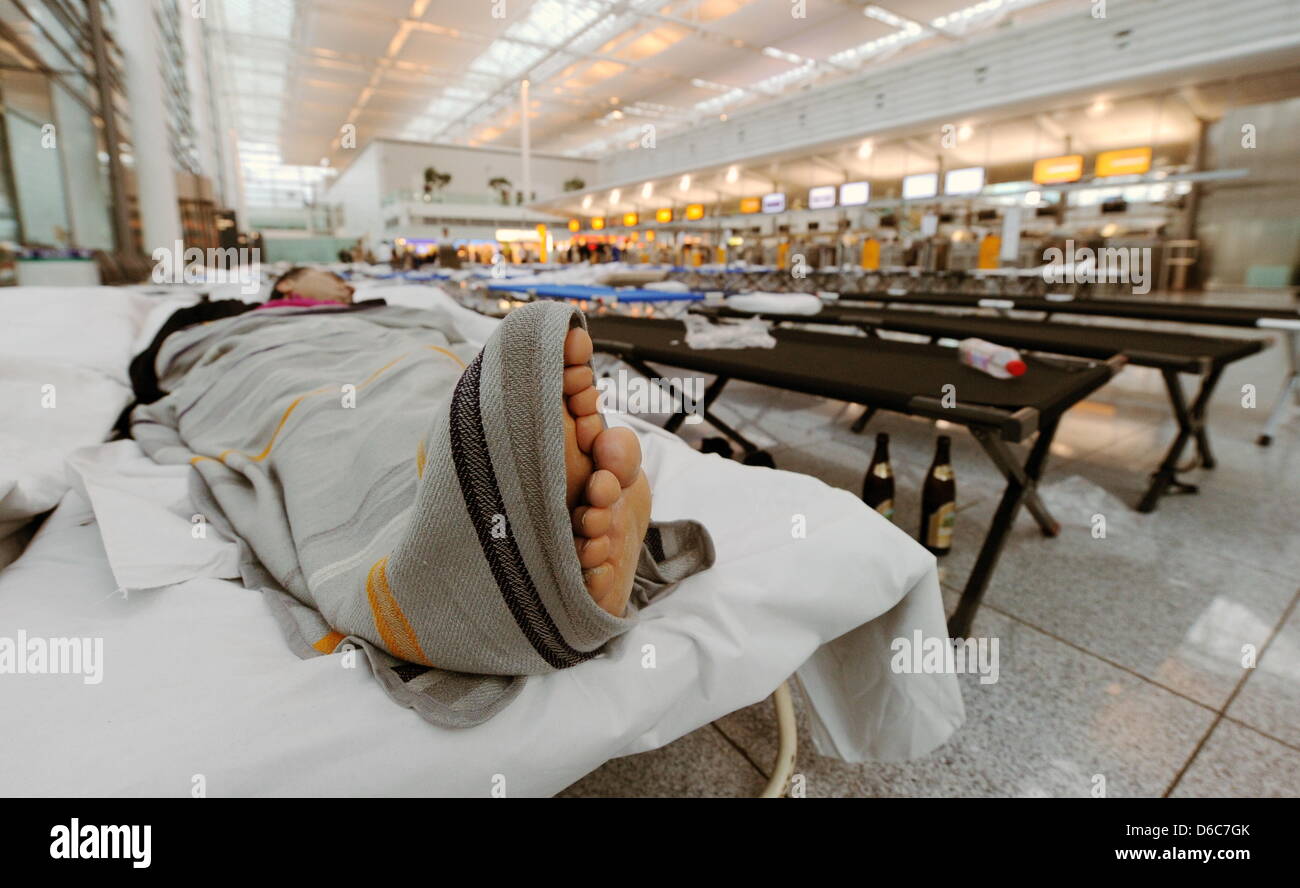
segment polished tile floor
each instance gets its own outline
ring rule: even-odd
[[[1274,401],[1286,358],[1278,346],[1229,368],[1210,407],[1210,435],[1220,465],[1186,475],[1201,486],[1200,494],[1167,496],[1152,515],[1132,510],[1175,431],[1158,372],[1132,366],[1063,420],[1040,490],[1064,530],[1047,540],[1022,512],[975,623],[973,634],[1000,638],[1001,679],[990,686],[962,677],[968,721],[949,743],[922,760],[901,764],[849,764],[816,755],[797,693],[800,745],[797,767],[809,796],[1084,796],[1102,774],[1109,796],[1300,796],[1300,405],[1292,408],[1271,448],[1253,443]],[[733,383],[717,413],[770,450],[780,468],[812,474],[834,485],[859,492],[875,431],[890,432],[901,526],[914,530],[919,520],[919,486],[934,451],[935,424],[881,413],[861,436],[848,429],[862,408]],[[749,796],[761,790],[775,754],[776,725],[769,700],[708,725],[658,751],[613,760],[564,792],[576,796]],[[991,464],[964,430],[953,431],[959,510],[954,549],[941,563],[941,577],[950,610],[965,581],[1003,483]],[[1260,295],[1214,294],[1212,301],[1262,303]],[[1186,328],[1202,335],[1252,335],[1252,331]],[[1242,389],[1255,384],[1258,407],[1242,407]],[[1105,538],[1092,534],[1098,514],[1105,518]],[[1242,666],[1253,650],[1255,666]]]

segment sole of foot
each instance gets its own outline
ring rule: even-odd
[[[563,392],[565,402],[567,505],[572,517],[574,542],[588,592],[601,608],[618,617],[625,614],[641,548],[649,523],[651,500],[650,487],[641,466],[640,444],[634,432],[626,428],[607,428],[599,409],[599,396],[590,362],[594,348],[586,331],[576,327],[567,334],[564,350]]]

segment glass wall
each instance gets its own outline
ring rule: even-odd
[[[0,33],[6,38],[0,45],[0,112],[3,122],[0,144],[0,239],[22,245],[60,248],[111,249],[113,245],[106,147],[97,117],[98,99],[86,4],[52,0],[0,0]],[[110,76],[120,83],[115,70]]]
[[[35,73],[4,71],[0,77],[0,86],[3,90],[4,123],[9,163],[16,192],[14,196],[21,239],[24,244],[45,247],[68,247],[74,245],[63,180],[61,154],[68,146],[59,147],[60,134],[55,123],[48,77]]]
[[[114,247],[110,213],[111,194],[106,155],[101,161],[100,134],[91,111],[75,100],[65,87],[55,82],[51,87],[52,103],[58,135],[63,145],[62,158],[67,194],[73,198],[68,203],[69,219],[77,247],[111,251]]]
[[[87,0],[0,0],[0,241],[14,246],[139,252],[141,227],[135,200],[135,166],[130,109],[124,90],[122,50],[112,38],[119,21],[115,3],[144,4],[158,32],[158,72],[163,94],[169,148],[187,243],[200,247],[216,245],[211,183],[202,175],[184,49],[182,16],[193,13],[187,0],[99,0],[107,39],[108,79],[119,144],[106,144]],[[129,244],[115,244],[109,151],[121,158]]]
[[[161,54],[159,61],[159,71],[163,89],[163,99],[167,114],[168,133],[171,150],[180,171],[198,175],[200,171],[194,120],[191,111],[192,105],[183,52],[184,41],[181,33],[179,0],[157,0],[155,11]]]

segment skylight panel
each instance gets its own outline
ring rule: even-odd
[[[506,36],[559,47],[587,27],[601,15],[604,7],[586,0],[535,0],[526,18],[512,26],[506,31]]]
[[[478,73],[489,74],[503,78],[512,78],[521,74],[530,66],[545,55],[546,50],[540,47],[530,46],[502,38],[495,41],[471,63],[470,70]]]
[[[231,33],[251,34],[288,40],[292,33],[294,10],[293,0],[224,0],[218,5],[224,30]]]

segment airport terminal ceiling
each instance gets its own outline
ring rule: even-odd
[[[220,76],[243,143],[264,154],[273,145],[284,164],[346,166],[351,157],[341,146],[344,125],[352,124],[358,147],[378,138],[515,148],[520,144],[518,81],[531,80],[530,142],[536,151],[596,157],[623,144],[648,121],[662,136],[862,71],[865,67],[913,54],[952,49],[984,33],[1067,11],[1066,0],[911,0],[877,5],[847,0],[489,0],[226,0],[211,4]]]

